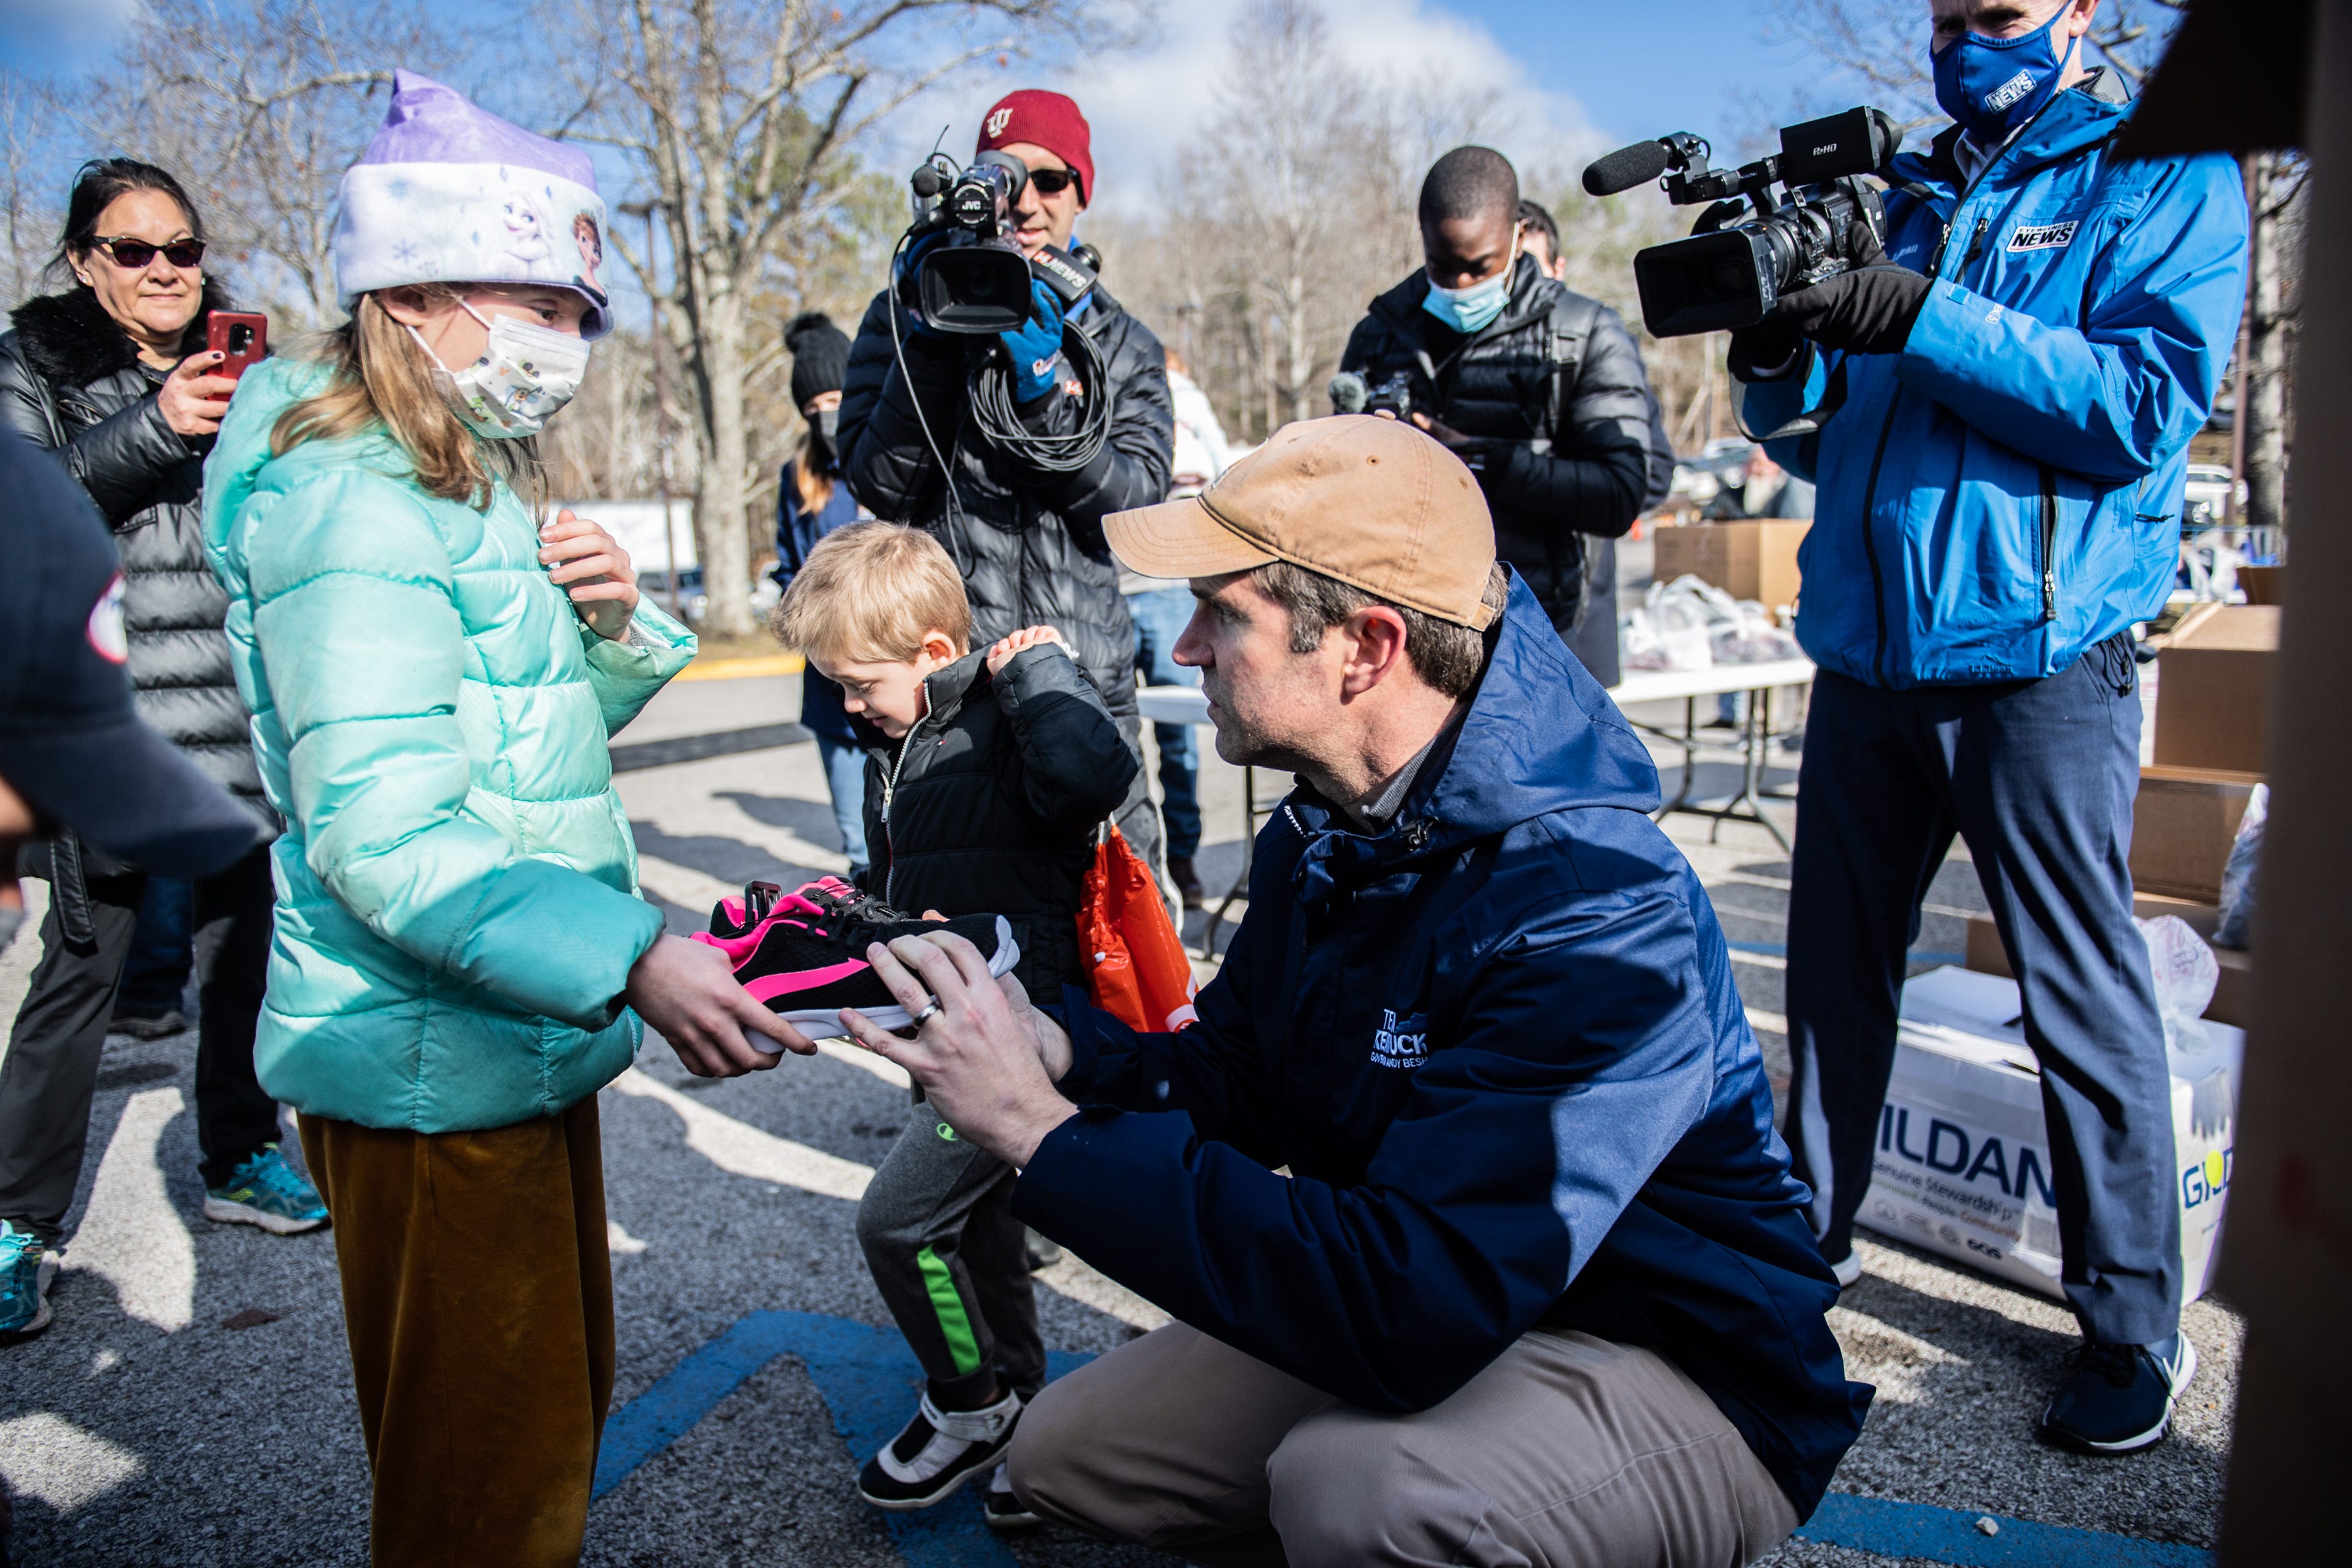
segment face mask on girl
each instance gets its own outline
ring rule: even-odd
[[[814,434],[816,446],[829,462],[837,460],[837,443],[838,408],[821,410],[809,416]]]
[[[488,344],[481,360],[455,372],[445,366],[413,326],[409,330],[455,388],[454,406],[461,420],[478,434],[495,440],[532,437],[573,397],[590,361],[590,344],[579,338],[509,314],[487,319],[463,300],[458,304],[488,330]]]
[[[1509,260],[1495,277],[1458,289],[1444,288],[1431,281],[1423,307],[1436,319],[1465,335],[1478,331],[1498,316],[1508,300],[1510,285],[1519,249],[1515,238]]]
[[[2073,56],[2076,40],[2068,38],[2064,55],[2059,53],[2053,39],[2054,29],[2074,8],[2064,3],[2039,29],[2017,38],[1992,39],[1967,31],[1931,58],[1938,105],[1962,125],[1979,148],[1996,148],[2041,111],[2056,91],[2067,59]]]

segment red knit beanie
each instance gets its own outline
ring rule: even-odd
[[[994,105],[983,119],[975,152],[992,151],[1014,142],[1025,142],[1043,148],[1061,158],[1077,174],[1081,205],[1090,203],[1095,174],[1090,156],[1090,128],[1074,100],[1060,93],[1039,89],[1021,89],[1006,95]]]

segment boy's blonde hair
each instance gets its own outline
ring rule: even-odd
[[[930,534],[915,527],[875,521],[852,524],[824,537],[814,545],[773,614],[771,629],[783,645],[826,662],[911,661],[919,655],[926,634],[936,629],[948,637],[961,654],[969,647],[971,612],[961,579],[947,552]]]

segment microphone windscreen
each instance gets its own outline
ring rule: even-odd
[[[1327,390],[1336,413],[1362,413],[1368,404],[1370,394],[1369,384],[1361,375],[1353,372],[1340,371],[1331,378]]]
[[[1613,195],[1662,177],[1670,166],[1669,150],[1664,142],[1653,140],[1625,147],[1595,161],[1583,172],[1582,184],[1587,193],[1597,197]]]

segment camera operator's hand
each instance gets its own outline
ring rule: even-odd
[[[894,292],[904,307],[900,312],[907,331],[913,336],[937,341],[946,336],[924,321],[919,310],[911,308],[916,290],[914,281],[923,260],[929,253],[945,244],[953,231],[946,226],[921,235],[904,247],[894,262],[892,279]]]
[[[1065,314],[1061,297],[1044,281],[1032,279],[1032,312],[1022,328],[1000,334],[1000,340],[1012,361],[1015,403],[1024,405],[1041,400],[1056,384],[1055,366],[1061,352]]]
[[[1857,224],[1853,247],[1853,269],[1779,299],[1761,325],[1790,331],[1825,348],[1858,353],[1900,353],[1931,287],[1926,275],[1888,260],[1868,226]]]

